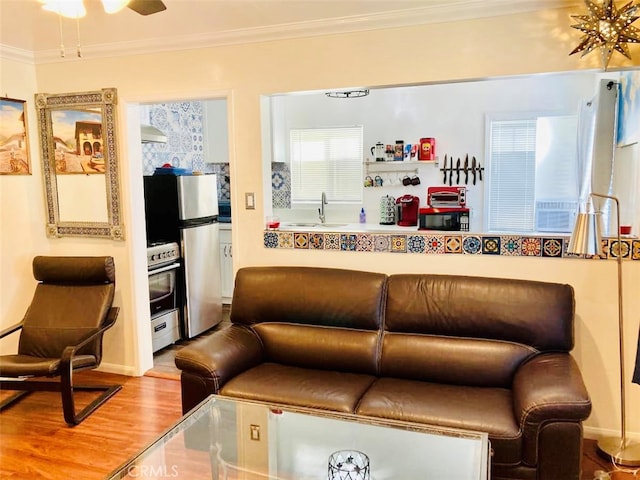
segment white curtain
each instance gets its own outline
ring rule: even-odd
[[[578,178],[580,179],[579,192],[579,199],[581,206],[588,200],[588,196],[591,191],[591,181],[593,158],[593,151],[594,143],[597,96],[590,100],[582,102],[579,107],[577,149],[578,163]]]
[[[596,95],[589,101],[581,105],[578,127],[578,150],[581,182],[580,189],[580,203],[584,204],[592,192],[611,196],[613,189],[613,183],[615,140],[618,93],[618,83],[610,79],[600,79]],[[615,218],[611,216],[612,202],[608,200],[593,197],[593,204],[596,210],[602,213],[601,221],[603,235],[608,236],[610,231],[615,230]]]

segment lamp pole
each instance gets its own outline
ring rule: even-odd
[[[640,466],[640,444],[627,442],[626,433],[626,400],[625,377],[624,329],[623,314],[623,295],[622,262],[623,253],[622,248],[622,241],[620,231],[620,206],[618,198],[613,196],[605,195],[592,192],[590,196],[597,197],[614,201],[616,208],[616,221],[617,243],[618,248],[617,257],[618,320],[619,336],[620,389],[621,397],[621,437],[606,437],[599,440],[597,445],[600,451],[610,457],[614,463],[629,466]]]

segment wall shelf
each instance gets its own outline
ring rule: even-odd
[[[413,167],[425,165],[437,165],[438,159],[434,160],[428,161],[419,160],[407,161],[365,161],[362,163],[366,166],[379,166],[383,168],[389,166],[409,166]]]
[[[418,173],[418,167],[426,165],[437,165],[437,159],[433,161],[383,161],[367,161],[363,162],[367,174],[372,173],[380,173],[411,172]]]

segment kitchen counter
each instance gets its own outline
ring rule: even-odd
[[[353,223],[349,224],[345,223],[329,223],[299,222],[283,222],[277,230],[284,231],[324,232],[349,232],[360,233],[364,232],[377,233],[410,233],[418,231],[418,226],[406,227],[395,225],[383,225],[372,223]]]

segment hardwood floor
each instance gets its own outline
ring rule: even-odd
[[[83,372],[75,375],[75,381],[87,383],[123,383],[123,389],[103,405],[78,426],[71,428],[63,421],[60,394],[53,392],[36,392],[23,399],[0,414],[0,478],[25,479],[101,479],[166,430],[181,417],[180,381],[148,377],[127,377],[95,372]],[[80,392],[76,394],[77,406],[85,405],[95,396],[90,393]],[[3,398],[10,392],[2,392]]]
[[[581,480],[592,480],[596,478],[595,472],[600,471],[609,473],[610,480],[640,480],[640,468],[634,469],[628,468],[618,469],[597,453],[596,440],[585,439],[583,443],[583,449],[582,472]]]
[[[61,401],[58,393],[38,392],[32,394],[0,414],[0,478],[23,479],[53,479],[57,480],[79,478],[84,480],[101,479],[173,425],[181,416],[179,381],[157,377],[126,377],[96,372],[82,372],[75,376],[76,381],[114,383],[124,384],[122,390],[79,425],[72,428],[66,426],[62,416]],[[613,472],[614,467],[596,454],[595,441],[585,439],[582,480],[593,480],[595,471]],[[632,473],[612,472],[610,480],[640,480],[640,472],[635,477]],[[80,392],[77,396],[78,407],[88,403],[94,395]],[[1,399],[10,392],[0,392]]]

